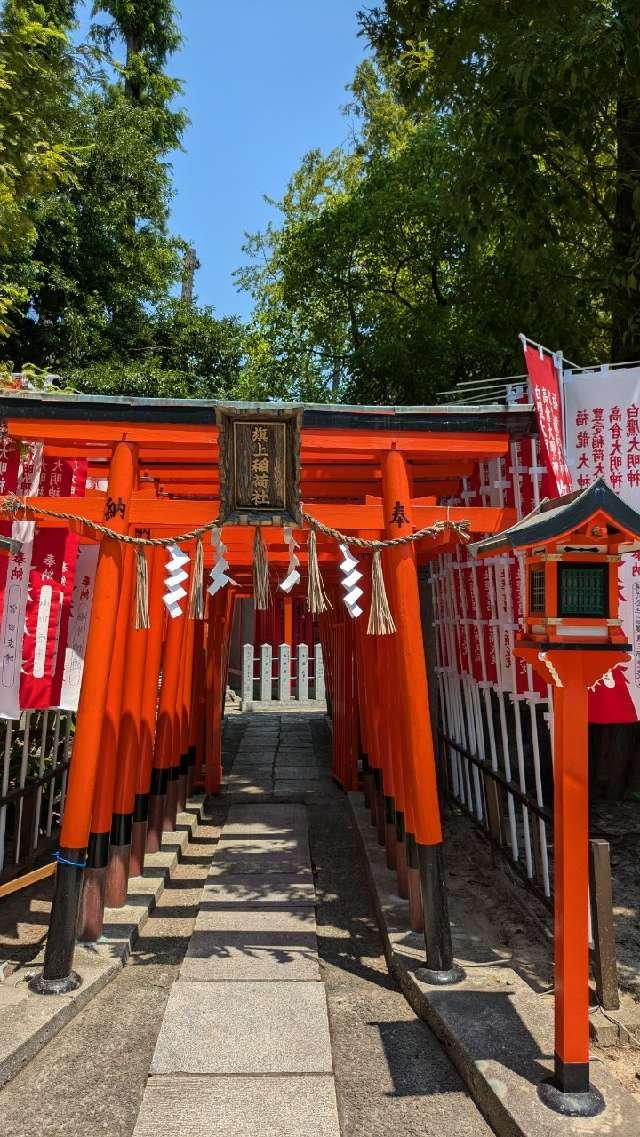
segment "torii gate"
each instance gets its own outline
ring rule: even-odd
[[[105,897],[112,906],[125,903],[128,874],[141,871],[145,848],[158,849],[163,827],[172,827],[194,763],[204,766],[205,791],[216,794],[220,785],[220,730],[234,597],[251,593],[253,565],[252,532],[246,525],[228,525],[223,533],[235,585],[210,597],[204,622],[164,617],[162,603],[165,551],[149,552],[151,627],[135,630],[131,617],[135,553],[112,536],[102,535],[60,845],[57,879],[43,973],[32,984],[42,994],[70,990],[80,982],[72,969],[78,913],[81,938],[92,941],[100,935]],[[377,636],[366,635],[366,619],[351,621],[341,601],[335,541],[318,532],[318,561],[333,606],[319,618],[333,718],[333,774],[346,790],[357,788],[359,756],[365,770],[365,790],[401,896],[409,896],[413,925],[425,929],[427,976],[432,982],[455,982],[461,973],[453,963],[444,884],[443,845],[421,620],[418,567],[459,538],[450,529],[432,538],[384,549],[382,563],[396,630],[385,642],[383,658]],[[438,522],[467,522],[471,534],[497,533],[516,519],[508,508],[438,506],[438,500],[454,494],[462,476],[471,476],[476,462],[507,455],[511,438],[527,429],[528,421],[508,410],[417,408],[401,410],[313,407],[291,408],[301,412],[300,491],[305,510],[316,521],[352,538],[375,540],[402,537]],[[28,499],[40,525],[61,523],[45,515],[53,505],[87,541],[97,536],[76,517],[107,525],[114,533],[166,539],[212,522],[219,515],[220,461],[214,403],[31,395],[5,396],[0,403],[10,436],[25,441],[43,439],[47,456],[86,457],[95,488],[82,498]],[[262,528],[270,565],[282,579],[290,557],[281,528]],[[239,412],[273,412],[273,405],[231,404]],[[302,576],[306,569],[306,547],[298,530]],[[213,564],[212,547],[205,545],[205,569]]]

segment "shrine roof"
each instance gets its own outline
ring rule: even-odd
[[[545,499],[540,506],[514,525],[501,533],[494,534],[477,543],[474,548],[478,555],[483,556],[511,549],[523,549],[558,539],[575,531],[597,513],[603,513],[624,535],[623,539],[640,539],[640,514],[626,504],[610,487],[601,476],[584,489],[553,499]]]
[[[57,392],[17,391],[0,394],[0,418],[47,418],[61,420],[104,422],[135,422],[158,426],[174,424],[215,425],[217,409],[263,412],[302,410],[302,427],[341,430],[419,431],[445,433],[505,433],[514,438],[525,436],[536,431],[533,407],[528,404],[463,406],[459,404],[431,406],[364,406],[356,405],[270,402],[231,402],[224,400],[143,399],[124,396],[89,395]]]

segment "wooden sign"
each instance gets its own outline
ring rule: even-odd
[[[236,408],[216,408],[219,427],[221,520],[226,524],[300,524],[299,475],[300,411],[253,409],[241,411]]]

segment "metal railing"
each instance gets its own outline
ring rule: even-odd
[[[242,670],[230,669],[231,686],[240,695],[243,709],[250,709],[254,702],[267,703],[312,702],[324,707],[325,701],[325,689],[324,670],[321,645],[316,644],[311,652],[306,644],[300,644],[293,654],[288,644],[281,644],[275,653],[271,644],[262,644],[259,648],[248,642],[242,648]]]
[[[67,774],[71,755],[74,715],[70,712],[56,710],[24,711],[19,720],[5,720],[0,725],[0,882],[18,875],[30,866],[56,841],[66,793]]]

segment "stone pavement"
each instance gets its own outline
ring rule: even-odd
[[[401,1132],[407,1137],[484,1137],[490,1132],[431,1033],[414,1015],[388,976],[346,798],[330,778],[330,747],[323,715],[292,712],[229,716],[225,725],[225,779],[222,798],[231,804],[209,871],[191,938],[160,1029],[134,1137],[173,1137],[186,1132],[198,1137],[215,1132],[221,1137],[385,1137]]]
[[[294,703],[291,710],[282,714],[267,712],[229,717],[225,724],[225,749],[229,755],[237,749],[231,770],[226,773],[222,790],[223,796],[234,801],[253,800],[261,798],[299,796],[317,788],[317,784],[329,776],[330,756],[315,749],[310,725],[322,718],[321,713],[306,714],[297,710]]]
[[[308,1137],[397,1137],[489,1137],[490,1131],[437,1040],[413,1011],[388,973],[362,851],[348,799],[330,776],[330,737],[324,715],[294,707],[285,712],[231,713],[224,722],[225,793],[207,802],[205,819],[167,884],[124,969],[0,1091],[0,1130],[16,1137],[130,1137],[152,1132],[159,1137],[217,1133],[222,1137]],[[190,1031],[205,1039],[193,1051],[193,1065],[206,1072],[188,1073],[183,1067]],[[167,1008],[184,1029],[180,1043],[167,1032]],[[277,986],[284,997],[275,1007],[267,992]],[[244,789],[228,789],[232,775],[243,778]],[[311,775],[289,777],[289,771],[305,768]],[[195,1001],[186,999],[186,987],[201,994]],[[215,964],[220,979],[204,978]],[[152,1072],[159,1068],[175,1065],[178,1072]]]
[[[177,981],[172,988],[157,1043],[134,1137],[173,1137],[186,1131],[196,1137],[214,1132],[221,1137],[340,1137],[326,1000],[319,970],[313,886],[305,807],[299,804],[232,805],[206,882],[191,940]],[[261,770],[263,762],[274,760],[269,746],[269,760],[254,750],[244,751],[244,762]]]

